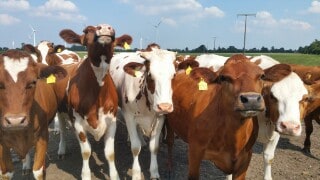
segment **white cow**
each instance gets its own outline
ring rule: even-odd
[[[270,84],[265,90],[266,112],[262,113],[258,116],[259,126],[259,135],[257,141],[263,143],[264,148],[263,152],[264,158],[264,179],[268,180],[272,179],[271,170],[271,165],[274,155],[276,147],[280,138],[280,133],[295,136],[300,136],[302,128],[301,125],[301,111],[300,106],[304,96],[308,94],[308,91],[303,82],[296,73],[294,73],[289,67],[288,71],[290,71],[285,78],[273,84]],[[197,58],[200,66],[207,67],[214,67],[214,70],[218,70],[223,64],[224,56],[211,55],[202,55]],[[269,68],[276,64],[281,63],[268,56],[261,55],[259,56],[251,57],[249,61],[255,62],[263,69]],[[230,174],[227,178],[232,178]]]
[[[141,170],[138,158],[142,143],[137,128],[140,128],[145,135],[150,137],[149,147],[151,154],[150,171],[151,179],[159,179],[160,177],[158,170],[157,153],[159,146],[159,138],[164,122],[164,114],[169,113],[173,111],[171,82],[175,73],[174,61],[176,57],[176,53],[170,51],[154,48],[150,51],[131,53],[120,53],[113,56],[110,66],[110,72],[118,91],[120,105],[127,127],[131,143],[131,148],[133,156],[132,179],[141,179]]]

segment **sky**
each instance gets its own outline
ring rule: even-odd
[[[22,43],[33,44],[33,30],[35,30],[36,45],[42,40],[48,40],[58,44],[66,44],[59,36],[59,32],[64,29],[71,29],[78,34],[82,34],[82,30],[88,25],[109,24],[115,29],[117,37],[127,33],[133,37],[132,48],[144,48],[150,43],[155,42],[165,49],[194,49],[204,44],[208,49],[233,46],[242,50],[244,43],[244,33],[246,21],[246,38],[245,45],[246,49],[266,47],[271,48],[297,49],[309,45],[316,39],[320,40],[320,0],[160,0],[47,0],[43,1],[11,0],[0,0],[0,47],[19,48]],[[247,19],[243,14],[252,14]]]

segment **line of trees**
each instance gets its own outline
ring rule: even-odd
[[[296,52],[304,54],[320,54],[320,41],[316,39],[309,45],[304,47],[300,47],[296,50],[280,48],[275,48],[273,45],[270,49],[266,47],[261,47],[259,50],[258,48],[246,49],[247,54],[248,53],[296,53]],[[218,49],[209,49],[204,45],[200,45],[200,46],[194,49],[190,49],[187,47],[183,49],[169,49],[169,50],[178,52],[187,53],[242,53],[244,49],[239,49],[234,46],[229,46],[228,48],[220,47],[216,48]],[[69,49],[73,51],[86,51],[85,46],[74,45],[67,49]],[[9,49],[10,48],[4,47],[0,47],[0,51],[5,51]],[[140,49],[134,48],[136,49],[126,50],[127,51],[136,51]],[[116,51],[125,51],[122,49],[116,49]]]

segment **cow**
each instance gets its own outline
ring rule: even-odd
[[[314,87],[306,87],[301,79],[292,69],[289,65],[284,64],[281,66],[285,67],[280,74],[276,72],[273,78],[277,81],[266,83],[263,89],[263,96],[266,103],[266,108],[265,112],[258,115],[259,129],[258,141],[264,145],[263,155],[264,159],[264,179],[272,179],[271,166],[277,144],[280,138],[280,134],[284,134],[294,136],[300,136],[302,131],[301,124],[301,120],[303,119],[306,109],[307,104],[311,104],[310,100],[314,99],[316,95],[315,93],[310,93]],[[266,70],[281,63],[270,57],[265,55],[261,55],[259,56],[249,57],[251,62],[256,64],[263,69]],[[210,66],[213,66],[216,61],[213,59],[207,59],[211,62]],[[214,67],[221,68],[221,62],[220,62]],[[218,61],[221,61],[220,57]]]
[[[206,68],[194,68],[189,75],[182,73],[177,74],[173,81],[173,96],[174,112],[167,114],[168,132],[168,146],[169,166],[172,162],[172,147],[175,133],[188,144],[189,179],[199,179],[199,169],[201,160],[206,159],[211,161],[226,174],[232,174],[234,179],[244,179],[248,168],[252,153],[252,148],[258,135],[259,128],[256,116],[262,112],[265,108],[262,92],[264,82],[275,81],[271,78],[276,72],[281,72],[284,67],[280,65],[273,67],[274,71],[268,71],[264,72],[261,68],[249,61],[249,59],[242,55],[234,55],[228,59],[218,72],[214,72]]]
[[[114,138],[116,130],[116,118],[118,103],[118,98],[115,86],[109,72],[110,61],[113,56],[115,46],[122,46],[126,43],[131,44],[132,40],[131,36],[126,35],[116,38],[114,28],[107,24],[100,24],[96,26],[88,26],[83,30],[83,34],[80,35],[70,29],[65,29],[59,32],[60,37],[68,43],[80,44],[86,47],[88,56],[79,63],[70,65],[64,65],[68,73],[68,77],[63,80],[65,83],[58,88],[63,92],[65,90],[64,96],[59,96],[64,93],[59,93],[58,97],[66,101],[62,104],[66,108],[59,108],[60,113],[67,112],[62,109],[66,109],[73,128],[80,145],[83,160],[81,177],[84,179],[91,179],[91,171],[89,165],[89,159],[91,155],[91,148],[87,133],[92,134],[95,140],[98,141],[103,137],[105,146],[104,153],[109,165],[109,173],[111,179],[120,179],[115,165],[114,142]],[[60,129],[60,133],[65,134],[65,123],[63,119],[59,118]],[[63,144],[59,150],[59,155],[65,155],[65,144]]]
[[[65,77],[67,72],[62,68],[58,66],[49,66],[35,62],[28,52],[17,50],[9,50],[0,55],[0,135],[0,159],[1,179],[11,179],[14,172],[14,168],[10,154],[11,148],[20,158],[25,159],[31,163],[28,153],[35,146],[34,162],[32,170],[35,179],[45,179],[45,162],[49,136],[48,125],[56,113],[59,102],[55,94],[54,87],[54,83],[57,83]],[[31,167],[23,166],[23,173],[29,172]]]
[[[313,120],[315,120],[319,125],[320,123],[320,103],[319,98],[316,94],[320,92],[319,85],[320,87],[320,67],[318,66],[307,66],[295,64],[290,64],[291,67],[295,73],[297,73],[306,85],[310,85],[312,87],[313,91],[312,92],[309,88],[309,94],[312,93],[315,95],[312,97],[318,97],[316,98],[312,98],[311,100],[312,102],[307,104],[306,106],[307,110],[306,109],[304,117],[305,129],[305,133],[306,135],[304,143],[303,152],[310,154],[311,154],[311,149],[310,151],[311,143],[310,137],[313,131]]]
[[[110,73],[116,86],[119,97],[119,104],[122,113],[125,120],[130,139],[133,158],[132,173],[133,171],[132,179],[141,179],[141,168],[139,162],[139,156],[143,140],[140,135],[138,130],[142,131],[144,135],[150,137],[149,146],[151,156],[150,169],[150,179],[159,179],[160,177],[158,169],[157,154],[159,147],[159,139],[164,120],[164,115],[173,111],[171,82],[175,73],[174,61],[176,58],[176,52],[160,49],[161,48],[156,46],[139,52],[129,53],[120,53],[115,55],[112,59],[110,66]]]
[[[61,45],[55,45],[51,42],[46,40],[43,40],[35,47],[29,44],[23,45],[23,49],[30,52],[30,53],[37,54],[37,59],[44,64],[50,65],[71,64],[76,63],[81,61],[81,60],[80,56],[76,53],[65,48],[65,46]]]

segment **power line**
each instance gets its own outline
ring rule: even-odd
[[[245,53],[245,49],[246,39],[246,30],[247,18],[248,16],[252,16],[256,17],[256,14],[237,14],[237,17],[241,16],[245,16],[245,24],[244,35],[243,50],[243,55]]]

